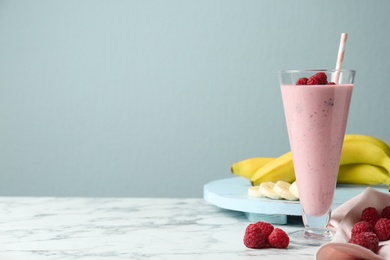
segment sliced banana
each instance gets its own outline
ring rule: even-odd
[[[262,193],[260,192],[259,187],[260,186],[250,186],[248,189],[248,196],[254,198],[260,198],[264,197]]]
[[[299,199],[299,196],[298,189],[296,181],[294,182],[290,185],[289,191],[293,194],[293,195]]]
[[[277,181],[274,186],[274,192],[284,199],[289,200],[298,200],[298,198],[291,193],[289,189],[291,185],[290,183],[283,181]]]
[[[275,182],[264,182],[260,184],[259,189],[262,194],[263,195],[268,198],[278,200],[282,198],[274,191]]]

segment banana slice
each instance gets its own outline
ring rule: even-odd
[[[291,185],[290,183],[283,181],[277,181],[275,184],[273,189],[275,193],[279,195],[282,198],[288,200],[298,200],[298,198],[291,193],[289,189]]]
[[[259,189],[263,196],[268,197],[268,198],[278,200],[282,198],[274,191],[275,182],[264,182],[260,184]]]
[[[260,198],[264,197],[260,191],[259,188],[259,186],[252,186],[248,188],[248,196],[254,198]]]
[[[296,181],[294,182],[290,185],[289,191],[293,194],[293,195],[299,199],[299,196],[298,189]]]

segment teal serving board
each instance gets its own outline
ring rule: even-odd
[[[301,216],[301,207],[298,201],[275,200],[264,198],[252,198],[247,195],[248,188],[250,187],[250,183],[248,180],[241,177],[233,177],[224,179],[212,181],[204,185],[204,199],[211,204],[224,209],[239,211],[245,213],[247,217],[250,221],[266,221],[275,224],[287,224],[287,216]],[[336,189],[332,209],[333,210],[340,205],[364,191],[368,187],[361,185],[338,185]],[[374,188],[382,192],[388,193],[387,187],[383,186],[375,186]]]

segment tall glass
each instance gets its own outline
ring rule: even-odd
[[[345,132],[353,87],[355,71],[351,70],[291,70],[279,72],[280,85],[288,134],[302,210],[302,217],[305,229],[291,235],[292,242],[307,244],[319,245],[332,239],[333,235],[327,228],[330,217],[334,194],[336,186],[341,153]],[[332,82],[322,85],[324,82],[312,80],[309,85],[296,85],[299,79],[311,77],[320,72],[327,77],[327,81]]]

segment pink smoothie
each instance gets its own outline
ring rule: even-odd
[[[339,166],[341,152],[353,87],[353,84],[344,84],[340,85],[282,85],[281,89],[288,132],[300,198],[300,202],[306,214],[313,216],[321,216],[326,214],[330,208],[332,204]]]

